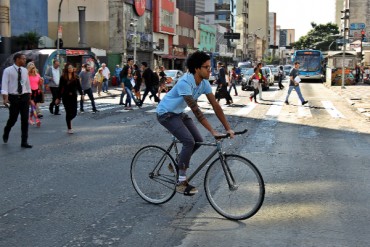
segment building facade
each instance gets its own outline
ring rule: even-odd
[[[249,0],[248,16],[249,20],[249,24],[248,26],[249,32],[248,53],[250,58],[256,61],[261,61],[264,57],[268,48],[267,44],[268,40],[269,20],[269,0]],[[254,40],[261,39],[263,47],[255,46],[261,42]],[[258,47],[261,50],[257,50]]]
[[[153,1],[153,41],[155,46],[154,55],[154,67],[161,66],[162,64],[166,68],[172,69],[174,65],[173,65],[172,61],[174,61],[173,52],[174,54],[174,37],[176,34],[176,29],[177,17],[178,13],[176,10],[176,4],[174,1],[166,0],[160,0],[158,1]]]
[[[370,2],[367,0],[336,0],[335,17],[336,23],[340,29],[338,30],[343,30],[344,26],[342,18],[344,13],[341,13],[345,8],[347,4],[350,12],[349,25],[354,24],[365,24],[365,29],[350,29],[349,35],[351,42],[356,41],[361,39],[361,31],[364,30],[368,41],[370,36]]]
[[[239,61],[243,61],[248,59],[248,45],[249,19],[248,14],[249,0],[244,0],[240,1],[236,1],[235,20],[235,24],[234,28],[235,32],[240,33],[240,40],[237,41],[236,53],[235,54]]]
[[[17,48],[12,42],[12,37],[19,36],[30,32],[34,32],[41,36],[48,36],[48,26],[47,22],[48,16],[48,1],[46,0],[33,1],[23,0],[2,0],[0,3],[0,47],[0,59],[2,60],[8,56],[12,53],[12,46],[14,50]]]

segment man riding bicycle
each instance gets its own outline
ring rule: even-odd
[[[234,136],[234,132],[227,121],[222,109],[216,100],[209,82],[208,81],[211,69],[210,56],[203,52],[197,51],[190,56],[187,60],[187,67],[189,72],[184,74],[178,81],[171,91],[162,99],[157,108],[157,118],[161,125],[162,125],[184,145],[179,155],[178,166],[178,182],[176,187],[176,191],[185,195],[193,195],[199,191],[187,182],[186,171],[189,166],[191,155],[200,147],[195,142],[202,142],[203,139],[193,121],[184,111],[188,105],[197,119],[213,136],[217,137],[222,134],[212,128],[212,127],[201,111],[197,103],[197,99],[203,94],[205,94],[215,113],[218,118],[231,138]]]

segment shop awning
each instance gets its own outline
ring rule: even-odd
[[[184,60],[188,58],[185,56],[181,56],[171,55],[165,54],[167,55],[158,55],[162,57],[162,59],[182,59]]]

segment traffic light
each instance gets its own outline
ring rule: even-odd
[[[59,39],[59,47],[61,50],[63,47],[63,41],[60,37]],[[58,39],[56,40],[55,41],[55,47],[57,47],[57,45]]]
[[[363,29],[361,32],[361,40],[364,41],[365,41],[365,36],[366,38],[365,32]]]

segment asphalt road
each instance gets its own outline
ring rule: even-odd
[[[294,91],[291,96],[289,105],[283,104],[286,91],[277,91],[275,86],[268,92],[263,92],[264,101],[257,105],[249,101],[249,92],[239,92],[239,96],[234,98],[234,105],[226,106],[223,99],[221,103],[233,128],[237,130],[249,128],[247,136],[225,141],[226,151],[246,156],[256,164],[264,177],[266,188],[265,202],[259,212],[250,219],[238,222],[224,219],[209,206],[203,190],[204,171],[193,181],[200,191],[194,198],[177,195],[168,203],[158,206],[145,203],[134,191],[129,177],[131,159],[137,150],[145,145],[150,144],[166,147],[170,142],[170,135],[156,121],[153,104],[145,104],[143,108],[125,112],[118,104],[118,98],[97,99],[99,113],[95,114],[88,112],[78,115],[73,121],[74,135],[67,135],[63,111],[61,116],[51,116],[45,109],[41,129],[30,125],[29,142],[35,146],[28,150],[20,149],[20,128],[19,121],[12,130],[8,144],[0,144],[0,246],[207,246],[368,246],[370,221],[370,186],[368,180],[370,173],[369,151],[370,147],[369,122],[361,115],[348,106],[347,102],[322,85],[304,83],[301,90],[310,103],[302,108]],[[212,125],[223,130],[203,98],[199,103]],[[203,147],[193,156],[191,169],[208,154],[209,149]],[[7,109],[0,108],[0,122],[3,127],[7,118]],[[205,129],[198,126],[207,141],[212,139]]]

